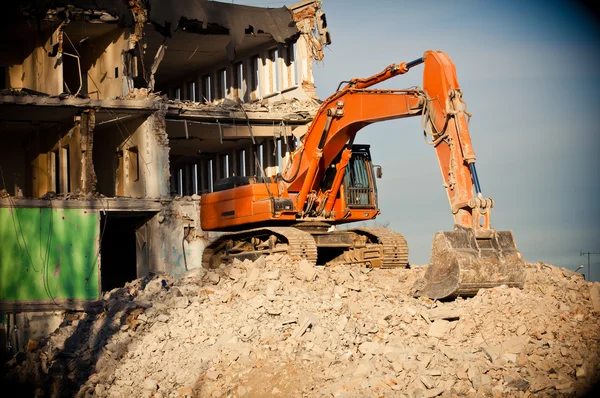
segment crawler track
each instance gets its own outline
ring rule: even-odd
[[[349,230],[361,235],[367,235],[372,243],[380,243],[383,247],[383,257],[382,268],[391,268],[406,267],[408,264],[408,246],[406,240],[403,235],[400,234],[385,228],[357,228]]]
[[[229,248],[241,242],[246,242],[247,246],[252,245],[257,240],[265,241],[274,235],[277,239],[276,248],[261,249],[254,247],[252,252],[268,254],[279,252],[283,252],[296,259],[305,259],[313,264],[316,264],[317,258],[317,248],[314,240],[310,234],[293,227],[267,227],[248,230],[238,233],[227,233],[220,236],[208,246],[204,250],[202,264],[204,268],[214,268],[220,263],[223,258],[226,262]]]

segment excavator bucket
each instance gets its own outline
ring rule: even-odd
[[[439,232],[435,234],[432,245],[431,261],[423,279],[417,281],[412,289],[415,296],[424,296],[434,299],[440,299],[461,296],[473,296],[482,288],[487,288],[501,285],[522,288],[525,281],[525,271],[526,263],[516,246],[512,231],[496,231],[492,229],[476,232],[472,229],[456,226],[452,232]]]

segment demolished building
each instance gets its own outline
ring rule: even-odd
[[[148,0],[13,1],[3,12],[0,64],[0,219],[0,306],[4,330],[19,330],[7,339],[14,345],[48,331],[57,322],[56,311],[84,308],[107,291],[151,272],[166,272],[176,275],[200,265],[202,252],[209,236],[200,230],[199,207],[201,193],[222,189],[235,181],[234,176],[273,176],[281,172],[298,139],[305,133],[319,105],[314,88],[312,63],[323,59],[323,48],[331,42],[320,0],[306,0],[284,8],[263,8],[207,1],[188,2]]]

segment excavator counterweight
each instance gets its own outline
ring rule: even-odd
[[[282,173],[271,177],[236,177],[217,182],[215,192],[201,196],[201,226],[204,231],[230,231],[214,241],[204,250],[203,265],[210,268],[235,259],[255,259],[263,255],[283,253],[315,263],[328,264],[350,262],[381,268],[401,267],[408,265],[408,248],[403,235],[381,228],[360,228],[330,231],[329,226],[373,219],[380,215],[374,169],[368,145],[354,145],[355,136],[363,127],[376,122],[409,117],[421,117],[426,142],[432,146],[436,154],[454,221],[454,229],[450,232],[439,232],[434,236],[430,263],[424,278],[415,284],[413,294],[439,299],[448,297],[474,295],[481,288],[504,285],[523,288],[525,261],[517,248],[511,231],[496,231],[491,226],[490,215],[494,201],[483,196],[475,164],[476,159],[468,128],[468,114],[452,60],[442,51],[426,51],[422,57],[410,62],[390,65],[382,71],[370,77],[350,80],[322,103],[300,145],[291,155],[289,163]],[[371,88],[376,84],[406,73],[424,63],[423,88],[391,90]]]

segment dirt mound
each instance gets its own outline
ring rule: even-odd
[[[106,294],[98,310],[68,315],[62,327],[41,347],[19,355],[7,366],[9,381],[31,386],[37,395],[181,397],[407,396],[411,397],[492,396],[580,396],[587,392],[599,375],[600,305],[600,284],[585,283],[580,274],[543,264],[529,265],[525,290],[501,287],[481,291],[476,297],[445,302],[407,296],[416,278],[422,276],[425,268],[374,270],[352,266],[320,267],[279,257],[241,262],[212,271],[193,269],[177,280],[164,274],[141,279]]]

